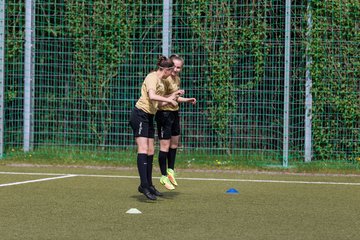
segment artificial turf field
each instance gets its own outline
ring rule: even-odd
[[[171,192],[166,191],[158,183],[158,178],[154,178],[155,186],[164,192],[164,196],[156,201],[150,201],[136,191],[139,181],[136,169],[112,169],[49,167],[18,167],[0,166],[0,239],[6,240],[15,239],[66,239],[77,240],[101,239],[105,240],[120,239],[231,239],[327,239],[360,239],[360,176],[324,175],[304,175],[271,173],[208,171],[179,171],[178,182],[180,186]],[[132,208],[138,209],[142,214],[133,214],[125,213]],[[227,194],[226,191],[232,188],[236,189],[239,194]],[[158,177],[159,172],[155,170],[153,176]]]

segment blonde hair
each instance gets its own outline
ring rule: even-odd
[[[184,59],[178,55],[176,54],[174,54],[169,57],[172,61],[174,60],[178,60],[182,62],[184,65]]]

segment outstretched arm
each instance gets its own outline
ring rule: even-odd
[[[150,100],[156,101],[169,103],[173,105],[173,106],[177,106],[178,104],[178,102],[174,100],[172,96],[168,97],[164,97],[156,94],[154,90],[152,89],[151,88],[148,92],[148,93]]]
[[[178,90],[172,93],[173,94],[166,95],[163,97],[168,98],[175,100],[176,102],[177,100],[180,96],[181,94],[182,96],[185,92],[185,91],[181,89],[179,90]],[[164,101],[160,102],[159,101],[159,106],[165,106],[171,103],[167,102],[162,102]]]
[[[196,103],[196,98],[190,98],[178,97],[177,101],[180,103],[181,102],[188,102],[193,104],[194,106]]]
[[[185,94],[185,90],[179,89],[181,90],[178,90],[168,95],[165,95],[165,97],[171,97],[175,100],[177,100],[178,96],[179,98],[180,96]]]

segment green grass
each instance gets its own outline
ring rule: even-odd
[[[180,149],[177,154],[176,167],[183,169],[204,169],[227,170],[242,170],[265,171],[296,172],[321,173],[360,174],[360,161],[355,162],[341,161],[314,161],[309,163],[305,163],[300,159],[289,159],[289,167],[283,167],[278,153],[271,153],[255,154],[247,153],[243,155],[234,156],[210,154],[204,151],[199,151],[185,152]],[[0,164],[19,164],[56,165],[99,166],[122,167],[136,167],[136,153],[135,149],[126,149],[115,151],[110,151],[99,148],[97,151],[89,151],[70,148],[46,148],[42,147],[28,153],[24,153],[21,149],[9,149],[4,158],[0,160]],[[153,157],[157,162],[157,154]]]
[[[360,183],[360,178],[353,176],[338,176],[330,175],[324,176],[285,174],[270,174],[231,172],[181,170],[178,180],[179,186],[175,191],[165,192],[165,196],[156,201],[149,201],[136,190],[139,182],[136,169],[72,168],[68,166],[46,167],[15,167],[0,165],[0,172],[14,172],[72,174],[88,174],[69,178],[12,186],[0,187],[0,230],[2,239],[12,240],[23,239],[29,240],[56,239],[75,239],[79,240],[104,239],[108,240],[117,239],[187,239],[191,240],[212,239],[265,239],[269,240],[308,239],[356,239],[358,235],[358,228],[360,205],[356,203],[360,198],[359,185],[308,184],[268,181],[299,181]],[[52,177],[51,175],[20,175],[0,174],[0,184]],[[137,208],[143,214],[135,215],[125,213],[131,208]],[[228,188],[236,188],[240,194],[230,195],[225,193]],[[163,190],[157,183],[158,179],[153,179],[158,189]],[[121,178],[116,176],[134,176],[134,178]],[[160,176],[156,168],[153,176]],[[265,180],[265,182],[253,182],[253,180]],[[196,177],[197,181],[189,179]]]

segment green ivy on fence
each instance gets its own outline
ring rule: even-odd
[[[359,95],[360,63],[359,53],[360,45],[360,2],[355,0],[351,1],[342,1],[338,0],[326,1],[311,1],[311,10],[313,26],[311,31],[310,54],[312,58],[311,74],[313,83],[312,90],[314,102],[313,105],[313,143],[315,159],[320,159],[325,160],[331,156],[333,158],[353,160],[360,155],[360,99]]]
[[[103,1],[65,0],[60,3],[52,1],[37,1],[35,17],[36,44],[35,59],[36,104],[35,119],[35,140],[39,145],[53,141],[54,145],[59,144],[97,146],[106,146],[119,143],[118,132],[125,132],[128,114],[138,96],[138,89],[143,79],[161,51],[162,4],[157,1],[123,0]],[[186,30],[173,33],[185,43],[194,42],[189,55],[200,56],[189,61],[185,59],[187,64],[202,65],[192,70],[191,76],[198,74],[206,79],[199,88],[203,93],[205,105],[204,113],[206,121],[201,137],[217,139],[214,148],[230,155],[236,150],[243,151],[251,150],[280,152],[282,137],[282,110],[284,22],[285,2],[265,0],[258,1],[214,0],[180,0],[174,3],[181,12],[176,14],[183,17],[178,24],[177,28]],[[291,84],[296,83],[291,101],[296,102],[297,110],[291,110],[296,116],[292,116],[290,131],[297,131],[292,138],[300,145],[291,149],[302,155],[303,147],[303,116],[304,98],[302,81],[305,77],[305,47],[309,46],[308,54],[312,59],[311,69],[313,102],[313,147],[315,160],[354,160],[360,157],[360,100],[359,96],[360,62],[360,2],[356,0],[333,0],[327,1],[314,0],[310,1],[292,1],[292,12],[301,13],[293,16],[291,46],[297,51],[292,57]],[[23,83],[25,10],[24,1],[6,1],[6,29],[5,98],[6,137],[9,144],[21,145],[23,109]],[[309,2],[313,25],[308,40],[306,36],[306,6]],[[123,134],[121,145],[130,145],[131,134]],[[188,121],[197,120],[194,112]],[[241,108],[244,100],[249,105]],[[256,107],[249,106],[258,100]],[[198,142],[193,140],[192,144],[197,147]],[[241,122],[234,118],[245,118]],[[172,46],[177,50],[182,46]]]
[[[236,98],[234,93],[237,87],[233,79],[233,68],[239,57],[246,54],[249,49],[254,54],[254,80],[239,87],[245,89],[250,89],[260,82],[263,77],[264,69],[264,44],[266,33],[266,26],[263,18],[261,8],[254,17],[255,12],[251,11],[253,17],[245,23],[241,24],[234,19],[233,6],[232,2],[200,0],[202,1],[188,1],[186,10],[192,30],[196,34],[200,40],[201,45],[208,57],[207,64],[207,84],[210,97],[208,109],[210,122],[217,136],[217,141],[220,148],[226,150],[227,154],[231,154],[231,127],[233,115],[236,104]]]

